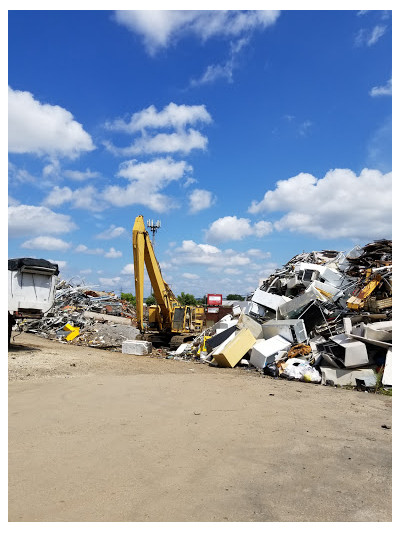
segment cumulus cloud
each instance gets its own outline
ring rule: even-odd
[[[45,198],[42,204],[52,207],[57,207],[67,203],[73,208],[87,210],[97,212],[104,210],[106,205],[97,188],[91,185],[73,190],[68,186],[63,187],[55,186]]]
[[[391,96],[392,94],[392,79],[391,79],[387,81],[385,85],[380,86],[376,86],[371,89],[369,94],[373,97],[380,96]]]
[[[203,210],[208,208],[215,204],[216,199],[213,194],[209,191],[202,189],[194,189],[189,196],[189,200],[190,210],[191,213],[196,213]]]
[[[117,176],[129,179],[129,184],[125,187],[115,185],[107,187],[102,195],[104,199],[111,204],[120,207],[136,204],[144,205],[158,212],[165,212],[177,205],[173,199],[160,192],[172,182],[180,180],[192,171],[192,167],[185,161],[176,161],[169,157],[165,158],[161,158],[148,162],[139,162],[135,160],[126,161],[121,164]]]
[[[274,190],[267,191],[261,201],[253,201],[249,209],[249,213],[256,214],[263,212],[280,211],[288,212],[274,224],[274,229],[280,231],[285,230],[312,235],[322,238],[342,238],[369,239],[389,237],[391,233],[392,173],[384,174],[377,170],[363,169],[359,176],[348,169],[335,169],[328,172],[323,178],[319,179],[310,174],[302,173],[287,180],[278,181]]]
[[[117,251],[115,248],[111,247],[109,251],[104,254],[106,255],[103,255],[107,258],[117,258],[122,257],[122,253],[121,251]]]
[[[105,123],[106,128],[111,131],[116,131],[136,135],[131,145],[124,147],[118,147],[109,141],[104,142],[104,147],[115,155],[127,157],[140,154],[150,154],[189,153],[193,150],[203,150],[207,148],[208,138],[192,126],[212,123],[212,119],[204,105],[178,105],[172,102],[159,111],[152,105],[132,115],[128,121],[120,119]],[[163,129],[167,132],[154,132]]]
[[[111,226],[102,232],[96,235],[96,238],[99,239],[107,240],[114,239],[126,234],[126,229],[122,227],[118,226],[118,227],[113,224]]]
[[[34,206],[21,204],[16,206],[9,206],[8,211],[9,237],[40,236],[43,232],[43,228],[46,228],[46,232],[52,234],[58,234],[67,233],[77,228],[76,224],[74,223],[69,215],[60,214],[53,211],[46,207],[40,206]]]
[[[82,253],[90,255],[102,255],[104,254],[104,250],[102,248],[98,248],[92,249],[88,248],[87,246],[83,244],[79,244],[75,249],[74,251],[77,253]]]
[[[134,133],[150,129],[163,129],[167,128],[178,129],[182,129],[188,126],[192,126],[198,123],[203,123],[207,124],[212,122],[212,118],[204,105],[178,105],[171,102],[160,111],[153,105],[133,114],[128,122],[121,119],[106,123],[106,128],[110,130],[126,132],[127,133]]]
[[[198,131],[190,128],[188,131],[183,131],[171,133],[160,133],[153,136],[144,135],[134,141],[132,145],[120,148],[115,146],[110,142],[104,142],[106,148],[115,155],[122,156],[128,156],[143,154],[166,153],[175,153],[180,152],[186,154],[195,149],[205,150],[207,147],[208,139]]]
[[[121,271],[121,274],[124,275],[134,275],[134,264],[132,263],[125,265]]]
[[[194,35],[203,41],[215,36],[234,37],[273,25],[279,16],[279,11],[228,11],[224,10],[216,11],[193,11],[127,11],[116,11],[115,20],[133,32],[140,35],[143,39],[146,49],[150,54],[154,54],[161,48],[166,47],[181,38],[190,34]]]
[[[216,267],[217,268],[224,268],[234,266],[244,266],[249,264],[250,260],[246,253],[240,253],[234,250],[222,250],[214,246],[207,244],[198,244],[191,240],[185,240],[180,247],[174,248],[174,250],[169,252],[171,256],[171,263],[175,265],[190,264],[196,264]]]
[[[39,236],[32,239],[25,241],[20,247],[28,249],[33,249],[61,251],[65,251],[70,248],[71,244],[66,242],[61,239],[49,236]]]
[[[262,237],[272,232],[273,228],[272,224],[267,221],[260,221],[254,224],[247,218],[238,218],[235,216],[226,216],[216,220],[211,224],[206,232],[206,240],[210,242],[222,242],[232,240],[240,240],[246,237],[254,235],[258,237]]]
[[[48,156],[76,158],[83,152],[93,151],[95,147],[90,136],[66,109],[56,105],[44,104],[35,99],[32,94],[26,91],[13,90],[9,87],[8,93],[9,129],[8,133],[9,145],[9,151],[13,153],[30,153],[39,156]]]

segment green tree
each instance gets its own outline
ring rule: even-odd
[[[195,295],[190,294],[187,294],[183,292],[181,292],[181,293],[178,297],[177,295],[177,299],[181,305],[194,305],[194,306],[198,305],[198,302],[194,296]]]
[[[124,300],[128,301],[131,305],[136,306],[136,297],[131,293],[125,293],[121,292],[121,299]]]
[[[152,295],[151,295],[145,299],[145,302],[147,306],[154,305],[157,303],[155,297]]]
[[[226,298],[226,300],[233,300],[240,301],[244,301],[244,297],[240,296],[242,295],[234,294],[229,294]]]

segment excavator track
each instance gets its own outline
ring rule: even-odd
[[[171,350],[176,350],[182,343],[189,342],[194,338],[193,336],[183,335],[174,335],[171,339],[169,345]]]

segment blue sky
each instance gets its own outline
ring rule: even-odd
[[[164,277],[175,293],[249,293],[275,269],[302,251],[328,249],[347,250],[379,238],[391,238],[391,140],[392,50],[391,11],[149,11],[19,11],[9,11],[8,23],[9,195],[9,257],[41,257],[59,262],[63,279],[82,279],[88,284],[106,290],[134,292],[131,232],[136,215],[142,214],[145,219],[161,220],[162,226],[156,237],[156,252]]]

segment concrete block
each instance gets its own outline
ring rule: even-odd
[[[289,349],[292,343],[280,335],[277,335],[266,340],[262,339],[256,341],[251,350],[250,363],[257,368],[263,369],[267,365],[275,361],[279,352]]]
[[[303,319],[289,319],[287,320],[272,320],[265,322],[262,326],[263,338],[268,339],[278,335],[283,337],[292,343],[308,343],[308,338],[307,333]]]
[[[255,320],[251,317],[245,314],[242,314],[239,319],[237,325],[238,329],[249,329],[250,331],[256,339],[260,339],[263,338],[263,332],[262,325],[260,324]]]
[[[343,362],[346,368],[357,367],[367,365],[369,364],[369,360],[367,350],[365,345],[366,344],[362,342],[349,337],[345,334],[341,334],[339,335],[335,335],[329,338],[337,344],[342,348],[342,354],[340,358]]]
[[[224,367],[234,367],[255,344],[256,340],[250,331],[246,329],[239,330],[234,338],[218,353],[214,354],[214,358],[218,365]]]
[[[376,383],[376,376],[373,368],[358,369],[339,369],[321,365],[320,370],[322,378],[322,385],[330,384],[344,386],[348,385],[355,386],[357,385],[356,379],[366,382],[370,386],[374,386]]]
[[[126,340],[122,342],[122,353],[126,354],[137,355],[149,355],[152,351],[152,343],[148,341],[136,340]]]

